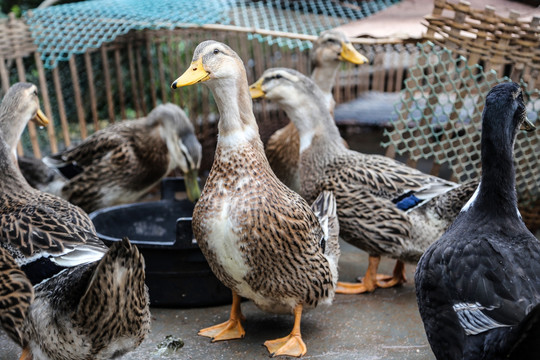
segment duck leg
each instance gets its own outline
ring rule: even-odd
[[[337,282],[336,293],[347,294],[358,294],[366,292],[371,292],[375,290],[378,286],[379,280],[383,281],[392,279],[394,277],[390,276],[381,274],[377,274],[377,270],[380,262],[380,256],[376,256],[370,255],[369,258],[368,268],[364,277],[360,283],[355,283]]]
[[[277,356],[289,356],[300,357],[306,354],[307,348],[301,337],[300,326],[302,310],[303,308],[301,304],[297,304],[294,310],[294,325],[290,334],[285,337],[273,340],[269,340],[264,343],[272,357]]]
[[[245,336],[245,332],[241,324],[241,321],[246,319],[245,318],[241,311],[241,297],[234,291],[232,291],[233,298],[231,311],[229,320],[223,323],[200,330],[198,335],[212,338],[212,342],[219,341],[236,339],[240,339]]]
[[[20,360],[32,360],[32,354],[30,353],[30,349],[28,347],[24,347],[21,355],[19,359]]]
[[[383,288],[387,288],[402,284],[407,281],[405,271],[405,264],[401,261],[397,259],[393,272],[393,276],[389,279],[378,279],[377,286]]]

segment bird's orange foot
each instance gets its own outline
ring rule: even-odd
[[[212,342],[228,340],[239,339],[244,338],[245,332],[241,324],[240,320],[234,319],[230,319],[223,323],[210,327],[203,329],[199,331],[198,335],[212,338]]]
[[[377,286],[381,288],[388,288],[399,285],[403,284],[407,281],[406,276],[405,269],[405,265],[402,261],[397,261],[393,272],[393,276],[386,279],[381,279],[377,278]]]
[[[387,281],[392,279],[393,277],[392,275],[382,274],[376,274],[376,277],[377,281]],[[364,277],[362,276],[358,276],[357,279],[358,282],[363,282]]]
[[[368,284],[363,282],[357,283],[338,282],[340,281],[337,282],[336,291],[334,292],[341,294],[359,294],[367,292],[371,292],[375,290],[376,286],[373,284]]]
[[[295,335],[291,334],[285,337],[273,340],[269,340],[264,343],[264,346],[266,346],[272,357],[277,356],[285,356],[300,357],[306,354],[307,348],[300,335]]]

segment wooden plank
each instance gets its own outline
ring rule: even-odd
[[[145,94],[144,87],[145,80],[143,76],[143,72],[142,61],[141,51],[137,51],[137,56],[135,57],[136,61],[136,65],[138,82],[138,94],[142,108],[143,115],[146,115],[148,112],[146,104]],[[139,48],[141,47],[139,43]]]
[[[162,103],[166,103],[168,98],[168,88],[166,84],[165,77],[165,72],[163,64],[163,44],[159,38],[158,41],[155,43],[157,56],[158,72],[158,76],[160,84],[161,96]]]
[[[106,47],[102,45],[101,52],[103,67],[104,80],[105,84],[105,89],[107,101],[107,105],[110,124],[115,122],[115,113],[111,85],[111,81],[109,65]]]
[[[170,33],[167,35],[166,42],[167,53],[169,60],[169,64],[168,64],[170,72],[174,72],[176,68],[175,65],[175,57],[173,54],[173,35],[174,34]],[[170,101],[177,104],[181,102],[180,101],[179,91],[174,91],[171,96]],[[174,78],[174,74],[171,78],[170,82],[174,81],[173,76]]]
[[[62,88],[60,79],[59,74],[58,67],[54,67],[52,71],[54,87],[55,87],[55,93],[57,101],[58,108],[62,131],[65,146],[69,147],[71,144],[67,119],[65,111],[65,106],[62,92]]]
[[[120,111],[121,119],[126,119],[125,96],[125,90],[122,75],[123,70],[120,55],[120,50],[117,46],[114,51],[115,68],[117,85],[117,97],[119,100]]]
[[[145,39],[146,50],[147,60],[146,58],[147,63],[149,78],[150,87],[151,103],[152,108],[155,108],[157,105],[157,97],[155,85],[155,73],[154,75],[155,68],[152,54],[151,49],[151,42],[149,38],[148,32],[147,31]]]
[[[38,72],[40,87],[40,92],[42,100],[44,111],[46,115],[50,120],[49,124],[47,126],[47,130],[50,148],[51,153],[58,153],[58,147],[52,111],[45,73],[43,63],[39,53],[35,51],[34,57]]]
[[[1,86],[4,94],[7,92],[10,86],[9,77],[9,75],[5,65],[5,60],[4,58],[0,56],[0,70]]]
[[[94,76],[91,59],[91,56],[89,52],[85,52],[84,55],[87,76],[89,91],[90,107],[92,115],[92,120],[94,127],[94,132],[99,130],[98,112],[97,105],[96,94],[94,80],[95,82]]]
[[[134,57],[133,52],[133,48],[132,44],[128,44],[127,49],[128,59],[129,73],[131,84],[132,99],[135,109],[137,117],[141,117],[143,116],[139,99],[137,88],[137,84],[135,70]]]
[[[87,137],[87,133],[86,122],[83,105],[81,95],[80,83],[79,81],[78,72],[74,56],[71,56],[69,60],[69,65],[74,93],[75,102],[77,114],[79,125],[79,132],[82,140]]]

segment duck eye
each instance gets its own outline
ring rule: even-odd
[[[216,55],[220,52],[219,49],[217,49],[217,48],[213,50],[213,54]]]
[[[273,77],[276,79],[278,79],[282,78],[282,75],[281,74],[277,74]]]

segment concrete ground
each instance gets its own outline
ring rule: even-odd
[[[403,286],[393,289],[378,289],[374,293],[365,295],[337,295],[332,306],[318,308],[304,313],[302,321],[302,332],[308,351],[304,359],[315,359],[366,360],[387,359],[432,360],[434,357],[429,347],[417,309],[413,281],[413,266],[408,266],[407,271],[409,282]],[[247,319],[245,323],[246,337],[242,340],[213,343],[208,338],[197,336],[197,330],[228,320],[230,305],[206,308],[174,309],[152,308],[152,332],[137,350],[121,358],[122,360],[135,359],[256,359],[268,358],[269,354],[263,345],[264,341],[285,336],[292,330],[293,316],[271,314],[263,312],[254,306],[251,301],[242,302],[242,310]],[[346,281],[354,281],[358,275],[363,275],[367,267],[367,256],[364,252],[342,242],[342,255],[340,261],[340,279]],[[19,347],[8,338],[4,332],[0,329],[0,360],[17,359],[21,351]],[[157,346],[168,334],[183,339],[185,346],[169,355],[158,355]],[[381,271],[390,274],[395,263],[389,259],[384,259],[381,264]]]

